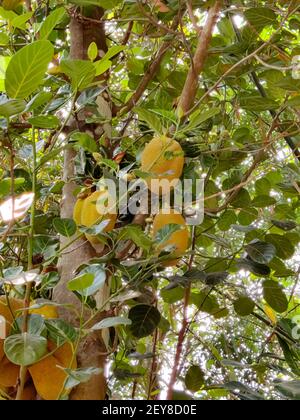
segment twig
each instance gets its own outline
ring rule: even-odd
[[[117,107],[116,112],[120,115],[126,114],[134,108],[141,97],[147,88],[149,84],[156,74],[163,59],[166,53],[169,49],[173,41],[173,40],[163,42],[163,43],[156,55],[151,61],[149,65],[148,69],[145,74],[135,92],[132,96],[127,103],[119,107]],[[179,21],[178,16],[176,16],[172,25],[172,29],[176,29]]]

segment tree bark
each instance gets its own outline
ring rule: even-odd
[[[107,351],[99,332],[94,332],[85,337],[80,343],[77,355],[78,368],[94,367],[102,369],[102,373],[98,375],[93,375],[87,383],[81,384],[71,392],[70,400],[104,400],[106,393],[105,366],[106,359],[104,355]],[[78,310],[80,309],[81,303],[77,297],[71,292],[66,287],[68,281],[74,277],[75,271],[81,264],[86,263],[92,258],[96,256],[96,252],[90,244],[84,239],[79,239],[69,246],[61,256],[59,263],[60,281],[54,291],[54,300],[59,303],[64,304],[70,304]],[[102,9],[98,8],[92,8],[93,21],[86,20],[81,16],[75,15],[71,18],[70,29],[71,42],[70,49],[70,59],[87,59],[87,49],[91,42],[96,42],[99,50],[99,56],[102,56],[107,50],[105,32],[102,22],[97,23],[95,20],[101,20],[103,13]],[[75,175],[75,168],[74,161],[76,157],[76,152],[72,149],[66,149],[64,159],[64,168],[63,179],[65,183],[63,190],[63,197],[61,205],[61,218],[72,218],[73,214],[73,210],[76,199],[74,192],[76,185],[73,180]],[[60,316],[68,322],[77,327],[80,321],[74,316],[74,311],[64,308],[60,310]],[[85,321],[92,314],[87,309],[84,314]],[[61,243],[61,247],[71,240],[62,238]],[[104,286],[103,293],[107,293],[106,292]]]

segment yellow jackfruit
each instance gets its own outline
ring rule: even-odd
[[[158,136],[153,138],[151,142],[147,144],[142,154],[141,161],[141,170],[144,172],[149,173],[149,177],[147,177],[146,181],[150,190],[154,192],[158,192],[155,187],[155,185],[150,181],[159,181],[163,180],[174,181],[174,185],[176,185],[176,181],[181,177],[184,165],[184,154],[180,144],[176,141],[165,136]]]
[[[172,234],[164,243],[159,245],[158,250],[160,252],[165,248],[169,246],[175,247],[175,249],[171,255],[177,258],[174,260],[167,261],[162,264],[165,266],[173,266],[177,264],[178,258],[184,255],[189,245],[189,231],[187,226],[185,220],[181,214],[172,209],[170,209],[166,215],[161,212],[156,215],[153,222],[153,236],[155,237],[158,231],[168,224],[175,224],[180,225],[184,228],[177,231]]]
[[[108,225],[104,228],[103,232],[108,232],[114,229],[117,219],[117,215],[115,209],[111,208],[105,209],[105,204],[110,197],[106,191],[96,191],[84,200],[81,216],[81,223],[83,226],[90,227],[96,224],[99,224],[103,221],[107,220],[109,221]],[[98,237],[90,235],[86,235],[86,238],[92,243],[99,243]],[[99,212],[99,206],[103,207],[103,212]]]

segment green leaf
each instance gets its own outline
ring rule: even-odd
[[[264,298],[271,308],[275,310],[276,312],[281,313],[285,312],[288,308],[288,301],[286,296],[282,290],[281,286],[275,281],[271,280],[266,280],[263,284],[263,288]]]
[[[238,221],[241,225],[246,226],[248,226],[256,220],[258,216],[258,212],[255,208],[249,207],[245,208],[244,208],[239,212],[238,217]]]
[[[45,324],[48,330],[48,338],[52,341],[58,346],[60,346],[66,342],[74,342],[77,338],[77,333],[74,327],[73,327],[68,323],[62,319],[45,319]]]
[[[263,208],[276,204],[276,200],[274,198],[267,195],[259,195],[252,200],[252,206],[258,208]]]
[[[4,350],[7,357],[11,362],[17,365],[24,366],[28,366],[37,363],[41,358],[47,354],[47,340],[43,337],[25,333],[20,334],[12,335],[7,338],[4,343]]]
[[[93,81],[95,77],[96,73],[95,69],[94,64],[89,61],[85,60],[62,60],[60,64],[61,69],[71,80],[72,89],[75,91],[84,89],[90,85]]]
[[[181,130],[178,131],[183,132],[191,131],[202,125],[204,122],[217,115],[221,112],[219,108],[213,108],[206,111],[197,111],[191,115],[189,124]]]
[[[101,374],[103,370],[99,368],[89,367],[87,368],[83,368],[74,370],[68,369],[69,368],[63,370],[69,375],[65,384],[65,389],[71,389],[80,384],[81,383],[85,383],[89,381],[93,375],[99,375]]]
[[[43,335],[42,333],[44,332],[45,328],[45,322],[44,318],[40,315],[34,314],[32,314],[28,316],[27,323],[27,333],[38,336]],[[13,334],[16,334],[22,331],[24,317],[23,316],[16,318],[16,329],[13,328]]]
[[[109,49],[102,59],[103,60],[109,60],[114,57],[114,56],[118,54],[126,49],[126,47],[122,45],[118,45],[120,46],[114,46],[109,48]]]
[[[112,61],[108,60],[101,59],[93,63],[95,70],[95,76],[98,76],[104,73],[111,67],[112,63]]]
[[[0,92],[5,92],[5,76],[8,65],[10,61],[11,57],[7,56],[0,56]],[[0,32],[0,36],[1,38],[1,34]],[[1,46],[1,42],[0,44]]]
[[[183,229],[185,228],[181,225],[177,224],[168,224],[166,225],[160,229],[158,231],[156,234],[155,238],[154,238],[157,243],[158,246],[163,244],[170,239],[170,238],[174,233]]]
[[[127,226],[122,229],[121,235],[121,239],[131,240],[139,247],[143,249],[148,250],[150,249],[152,245],[152,241],[151,240],[144,232],[141,226],[132,224]]]
[[[258,262],[253,261],[249,258],[245,259],[241,259],[237,261],[237,267],[240,269],[244,269],[249,271],[257,276],[262,277],[269,276],[271,272],[271,270],[267,265],[256,263]]]
[[[241,316],[246,316],[250,315],[253,311],[255,307],[255,305],[254,301],[246,296],[242,296],[234,302],[234,308],[236,313]]]
[[[161,317],[160,313],[155,307],[148,305],[143,304],[139,304],[130,309],[128,317],[133,323],[129,326],[130,331],[134,337],[138,338],[142,338],[151,335],[157,327],[160,321]]]
[[[24,99],[34,92],[42,82],[48,66],[54,53],[54,49],[51,43],[45,40],[41,40],[32,43],[19,50],[11,59],[7,68],[6,73],[5,87],[8,95],[12,98]]]
[[[138,107],[137,107],[133,109],[138,115],[139,119],[147,123],[150,129],[154,130],[157,134],[162,134],[164,130],[160,119],[157,115],[149,110]]]
[[[256,8],[251,8],[245,11],[244,15],[248,21],[257,31],[261,31],[263,28],[267,26],[276,24],[277,20],[277,17],[275,13],[271,8],[258,7]]]
[[[69,3],[77,4],[83,6],[88,6],[92,5],[100,7],[102,7],[105,9],[112,9],[116,7],[120,4],[121,4],[123,0],[68,0],[71,2]]]
[[[240,107],[250,111],[259,112],[271,110],[278,108],[278,106],[277,102],[271,99],[253,95],[244,95],[240,97]]]
[[[53,221],[53,225],[56,231],[61,235],[68,238],[72,237],[76,232],[77,229],[76,224],[73,219],[67,219],[55,218]]]
[[[98,148],[97,144],[94,139],[89,134],[80,132],[75,132],[70,136],[70,140],[75,142],[81,147],[85,150],[91,153],[97,152]]]
[[[92,61],[94,61],[98,55],[98,48],[96,43],[95,42],[91,42],[88,48],[87,55],[88,53],[88,58]]]
[[[220,230],[224,231],[228,231],[232,225],[236,223],[237,219],[235,212],[231,210],[226,210],[221,216],[219,219],[218,224]]]
[[[1,98],[0,101],[0,115],[5,117],[7,118],[21,113],[25,110],[26,106],[26,102],[22,100],[18,99],[9,99]]]
[[[80,232],[90,235],[95,236],[100,235],[104,230],[110,222],[108,219],[106,219],[101,222],[90,227],[80,226],[78,228]]]
[[[58,7],[50,13],[42,24],[39,31],[40,35],[40,39],[47,39],[53,30],[67,15],[65,10],[64,7]]]
[[[280,229],[285,231],[289,231],[294,229],[298,226],[297,225],[294,221],[281,221],[272,219],[271,221],[273,224],[275,226]]]
[[[54,115],[43,115],[39,116],[28,118],[28,122],[34,126],[34,127],[44,129],[53,129],[57,128],[60,124],[60,120]]]
[[[81,291],[78,291],[81,295],[86,297],[88,296],[92,296],[104,286],[106,278],[106,274],[105,265],[101,264],[90,264],[80,271],[80,275],[88,274],[92,274],[94,276],[93,283],[88,287]]]
[[[235,198],[232,202],[232,206],[238,208],[246,208],[250,207],[251,203],[251,198],[249,193],[245,188],[241,189]]]
[[[33,12],[28,12],[21,15],[17,15],[14,19],[10,20],[10,23],[13,27],[24,30],[26,29],[26,22],[33,16]]]
[[[265,236],[265,240],[270,243],[274,245],[276,249],[277,256],[283,259],[288,259],[292,257],[294,255],[295,249],[293,245],[288,238],[284,235],[273,234],[269,234]]]
[[[94,325],[91,329],[94,330],[100,330],[102,329],[114,327],[120,325],[131,325],[132,323],[133,322],[129,319],[124,317],[118,316],[120,317],[109,317],[104,319],[98,323]]]
[[[295,381],[275,383],[275,389],[281,393],[284,397],[286,397],[291,400],[300,400],[300,380],[293,380]]]
[[[272,261],[276,254],[276,250],[275,246],[270,243],[256,240],[245,246],[245,249],[252,260],[258,263],[263,264],[267,264]]]
[[[74,291],[82,291],[92,286],[95,277],[94,274],[88,273],[81,275],[76,277],[68,282],[67,287],[69,290]]]
[[[195,365],[192,365],[188,370],[185,377],[185,384],[187,389],[192,392],[196,392],[200,390],[205,383],[205,378],[204,373],[199,366]]]

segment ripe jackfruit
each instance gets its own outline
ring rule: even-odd
[[[172,256],[176,257],[176,259],[174,260],[167,261],[162,264],[165,266],[173,266],[177,264],[179,258],[185,253],[188,248],[189,244],[189,231],[187,226],[185,220],[181,214],[172,209],[167,212],[170,214],[163,214],[162,211],[155,216],[153,223],[153,236],[155,237],[158,231],[168,224],[175,224],[180,225],[184,228],[175,232],[162,244],[158,245],[158,251],[161,252],[165,248],[169,246],[174,247],[176,249],[172,252]]]
[[[184,165],[184,154],[183,150],[178,142],[165,136],[159,136],[153,138],[151,142],[147,144],[142,154],[141,161],[141,170],[144,172],[149,173],[149,177],[147,177],[146,181],[150,190],[154,192],[158,192],[156,189],[153,181],[159,181],[163,180],[174,181],[174,185],[176,185],[176,181],[181,177]]]
[[[104,209],[105,205],[108,201],[110,197],[106,191],[96,191],[84,200],[81,215],[81,223],[83,226],[90,227],[96,224],[99,224],[104,221],[108,220],[109,222],[107,226],[103,230],[104,232],[108,232],[114,229],[117,218],[116,210],[112,208]],[[97,236],[90,235],[86,235],[86,238],[92,243],[99,243]],[[103,212],[99,212],[99,206],[103,207]]]

